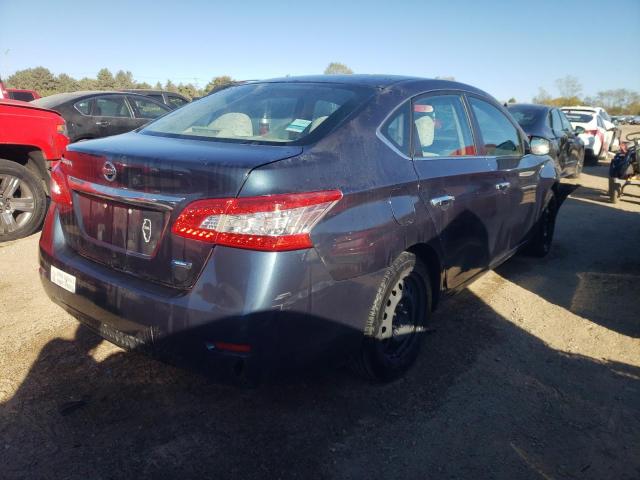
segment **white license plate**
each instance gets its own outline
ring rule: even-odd
[[[53,283],[74,294],[76,290],[76,277],[65,272],[57,268],[52,265],[50,272],[50,278]]]

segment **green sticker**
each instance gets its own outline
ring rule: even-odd
[[[299,133],[303,132],[312,122],[313,121],[302,119],[296,119],[287,126],[285,130],[288,131],[292,132]]]

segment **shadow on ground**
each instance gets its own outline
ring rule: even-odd
[[[640,338],[639,302],[640,298],[640,257],[638,248],[640,244],[640,213],[613,208],[605,191],[595,188],[579,187],[563,205],[557,220],[555,244],[550,255],[542,260],[536,261],[518,255],[495,270],[499,275],[549,301],[593,322],[624,335]],[[602,201],[603,205],[593,202],[593,200]],[[577,225],[576,218],[583,220]]]
[[[436,317],[419,363],[405,379],[389,385],[369,385],[342,371],[331,371],[305,382],[247,390],[217,385],[200,376],[162,364],[137,353],[117,353],[98,363],[89,354],[100,339],[80,326],[74,341],[54,340],[44,347],[18,392],[0,408],[0,428],[4,478],[245,478],[541,478],[633,478],[639,475],[640,429],[640,369],[558,353],[500,316],[468,290],[446,304]]]

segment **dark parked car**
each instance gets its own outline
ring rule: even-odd
[[[530,104],[509,104],[507,108],[529,137],[531,142],[537,142],[543,146],[545,139],[548,144],[549,153],[556,162],[560,171],[560,176],[576,178],[580,176],[584,164],[585,148],[570,122],[559,108],[544,105]]]
[[[161,90],[139,89],[129,89],[124,91],[144,95],[164,104],[172,110],[190,103],[190,100],[186,97],[175,92]]]
[[[73,142],[104,137],[124,133],[140,127],[171,110],[163,104],[147,97],[133,93],[101,91],[82,91],[70,93],[63,93],[49,96],[32,101],[34,105],[56,111],[63,116],[67,124],[69,139]]]
[[[292,366],[298,369],[331,359],[352,359],[359,370],[373,379],[388,380],[401,375],[415,360],[433,309],[447,293],[454,292],[525,247],[538,256],[549,252],[558,205],[556,167],[548,155],[532,155],[527,137],[505,108],[483,91],[455,82],[391,76],[335,75],[262,81],[227,88],[164,116],[137,132],[70,146],[65,158],[52,173],[55,196],[40,241],[40,269],[43,285],[50,298],[107,339],[126,348],[151,351],[165,358],[185,358],[251,380]]]

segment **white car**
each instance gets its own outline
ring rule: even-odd
[[[612,151],[617,151],[619,147],[618,129],[604,109],[600,107],[578,106],[560,108],[576,130],[579,127],[585,131],[578,135],[585,145],[585,156],[595,163],[600,159],[606,159],[607,152]]]

